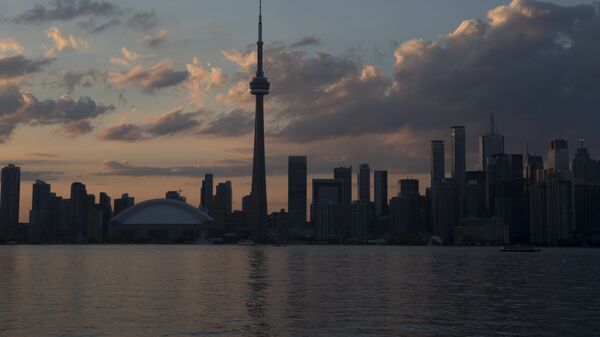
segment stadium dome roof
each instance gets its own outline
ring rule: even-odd
[[[111,219],[112,223],[127,225],[202,225],[213,220],[207,213],[184,202],[170,199],[154,199],[142,202],[131,207],[120,213]]]

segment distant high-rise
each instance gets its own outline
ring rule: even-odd
[[[113,216],[113,211],[111,203],[111,198],[108,194],[104,192],[100,192],[99,197],[99,208],[102,212],[103,216],[102,229],[102,236],[104,239],[108,238],[108,224]]]
[[[72,238],[85,238],[87,233],[87,214],[88,206],[89,202],[86,187],[83,183],[79,182],[74,182],[71,186],[71,191],[70,198],[72,206],[72,228],[71,232]]]
[[[200,207],[207,211],[208,214],[212,216],[214,211],[214,204],[213,181],[213,174],[205,174],[204,180],[202,181],[200,201]]]
[[[465,183],[466,163],[466,154],[465,131],[465,126],[454,126],[451,128],[452,150],[452,177],[456,183],[458,187],[462,189]]]
[[[307,219],[307,156],[290,156],[288,160],[288,226],[291,228],[305,228]]]
[[[166,200],[167,199],[180,201],[185,203],[186,201],[186,197],[181,195],[181,191],[177,190],[178,191],[167,191],[165,195]]]
[[[253,167],[252,174],[252,187],[251,191],[252,205],[250,220],[251,236],[254,241],[262,241],[266,240],[266,232],[268,224],[268,216],[266,178],[265,149],[264,134],[264,96],[269,94],[270,84],[264,75],[263,66],[262,16],[262,9],[260,4],[259,6],[258,40],[257,45],[257,68],[256,75],[252,80],[250,84],[251,94],[256,97],[255,126]]]
[[[537,182],[540,174],[544,169],[544,165],[542,156],[532,155],[527,150],[524,160],[524,177],[528,180],[529,184]]]
[[[215,199],[214,218],[214,223],[219,226],[223,226],[226,230],[230,222],[232,211],[232,185],[231,181],[226,181],[225,183],[221,183],[217,184],[216,189]]]
[[[124,211],[135,204],[135,199],[134,197],[130,197],[128,193],[123,193],[125,194],[122,194],[121,198],[116,198],[114,201],[114,214],[115,216]]]
[[[463,210],[462,215],[464,218],[468,218],[472,217],[481,218],[485,217],[486,213],[486,196],[485,171],[466,171],[466,181],[463,204]]]
[[[341,180],[343,181],[342,192],[343,196],[342,201],[342,205],[349,208],[352,203],[352,167],[350,166],[348,167],[342,167],[334,168],[334,179]]]
[[[13,164],[10,164],[3,168],[1,172],[0,210],[0,238],[9,241],[15,240],[16,238],[19,221],[20,180],[20,167],[18,167]]]
[[[41,180],[37,180],[33,185],[32,198],[32,207],[29,214],[29,241],[36,243],[47,242],[50,230],[50,206],[51,189],[50,185]]]
[[[560,173],[565,173],[569,172],[569,159],[568,142],[563,139],[559,139],[551,142],[551,148],[548,154],[548,168]]]
[[[504,154],[504,136],[496,133],[495,124],[493,116],[491,116],[491,125],[490,132],[480,137],[479,148],[479,157],[481,170],[485,170],[487,158],[492,155],[497,154]]]
[[[388,172],[384,171],[376,170],[374,173],[374,193],[375,215],[378,218],[387,215],[388,207]]]
[[[431,140],[431,174],[431,185],[432,189],[436,184],[443,182],[445,175],[445,148],[444,141],[438,140]]]
[[[459,200],[460,192],[459,188],[453,179],[445,179],[440,183],[436,184],[432,189],[431,196],[431,217],[432,233],[447,242],[452,242],[454,239],[454,228],[459,224],[460,210],[460,205]]]
[[[403,179],[399,181],[399,189],[398,194],[403,196],[407,196],[414,197],[419,196],[419,180],[415,179]]]
[[[368,164],[363,164],[359,166],[359,171],[357,174],[357,183],[359,202],[369,204],[371,200],[370,197],[370,168]]]
[[[584,141],[582,138],[580,141],[581,145],[578,149],[573,160],[572,165],[573,177],[581,181],[596,181],[600,180],[600,163],[597,161],[592,159],[586,148],[584,146]]]
[[[322,241],[331,239],[336,235],[337,231],[336,225],[339,219],[339,211],[341,206],[342,196],[342,189],[343,181],[334,179],[313,179],[312,187],[311,222],[315,229],[317,240]]]
[[[550,175],[543,180],[533,184],[530,188],[530,241],[536,244],[557,244],[565,241],[571,238],[573,234],[573,190],[572,183],[559,175]]]

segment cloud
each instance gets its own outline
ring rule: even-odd
[[[239,161],[223,163],[217,163],[217,165],[205,166],[207,167],[195,166],[165,167],[139,166],[133,165],[126,161],[105,161],[103,164],[103,171],[96,174],[100,176],[115,176],[138,177],[164,177],[168,176],[183,177],[203,177],[205,173],[213,173],[219,176],[228,177],[238,177],[247,175],[251,168],[251,163],[244,161]]]
[[[54,171],[33,171],[21,170],[21,179],[24,181],[34,181],[38,180],[49,181],[55,181],[60,179],[64,176],[64,172]]]
[[[216,118],[209,122],[208,126],[200,131],[201,134],[216,136],[220,136],[233,137],[248,134],[254,130],[254,117],[253,113],[240,110],[233,110],[231,112],[217,116]]]
[[[1,40],[0,41],[0,56],[4,57],[6,56],[13,55],[21,55],[25,53],[25,49],[16,41],[13,39],[9,37],[10,38],[5,38]]]
[[[138,11],[130,18],[128,22],[128,26],[135,29],[143,31],[147,31],[152,29],[156,27],[158,23],[158,19],[156,11],[152,10],[147,11]]]
[[[511,125],[504,131],[510,144],[534,140],[545,148],[548,140],[557,137],[577,138],[584,134],[593,135],[599,121],[597,115],[600,99],[597,76],[600,72],[600,11],[597,5],[564,6],[529,0],[514,0],[510,4],[489,10],[487,21],[469,19],[457,24],[457,28],[435,41],[413,39],[403,42],[394,50],[394,69],[380,69],[351,55],[336,56],[321,52],[308,53],[282,44],[268,45],[265,51],[265,71],[272,85],[267,101],[267,128],[272,136],[284,141],[306,143],[362,136],[392,135],[410,127],[416,133],[446,135],[448,126],[457,123],[469,125],[468,132],[484,132],[490,112],[505,125]],[[248,109],[252,106],[251,96],[240,94],[254,74],[256,53],[252,50],[224,52],[224,57],[238,66],[240,73],[235,83],[220,100]]]
[[[115,141],[133,142],[160,137],[167,137],[177,135],[185,135],[197,132],[201,124],[197,117],[203,113],[201,111],[189,112],[183,112],[182,109],[178,108],[162,114],[145,122],[140,124],[122,123],[110,126],[100,132],[99,137],[104,140]]]
[[[319,38],[314,37],[310,36],[306,36],[291,44],[292,49],[293,48],[299,48],[313,46],[320,46],[322,42]]]
[[[103,114],[113,111],[114,107],[110,105],[99,104],[90,98],[86,97],[75,99],[67,95],[62,96],[56,100],[52,99],[41,100],[32,94],[27,92],[23,92],[16,86],[12,84],[0,86],[0,142],[6,142],[13,133],[17,126],[22,124],[32,126],[58,125],[62,128],[62,132],[72,137],[78,133],[86,132],[86,130],[84,122],[88,122]]]
[[[14,56],[0,58],[0,83],[4,80],[13,80],[18,79],[28,74],[38,72],[46,65],[53,61],[50,59],[43,59],[33,60],[29,59],[22,55],[16,55]]]
[[[192,63],[186,65],[189,76],[188,80],[186,84],[189,93],[192,100],[197,106],[201,106],[208,91],[222,87],[227,82],[228,78],[220,67],[203,66],[198,58],[194,56]]]
[[[122,14],[121,8],[111,3],[104,1],[82,0],[54,0],[49,7],[37,4],[33,8],[14,18],[13,21],[17,23],[31,23],[40,24],[45,22],[58,21],[67,21],[81,16],[104,17],[108,17]]]
[[[71,93],[77,86],[79,86],[87,88],[91,87],[94,83],[96,81],[100,78],[100,74],[96,71],[92,70],[82,72],[74,71],[69,70],[64,73],[61,84],[67,89],[67,93]]]
[[[71,139],[76,138],[82,135],[87,134],[93,131],[93,128],[89,120],[77,120],[79,121],[75,121],[62,125],[57,131],[57,133],[61,134]]]
[[[136,62],[141,59],[144,59],[153,57],[153,55],[145,55],[139,54],[130,50],[125,47],[122,47],[121,50],[122,57],[111,57],[110,60],[111,63],[124,66],[130,66],[131,64]]]
[[[157,33],[146,35],[142,37],[137,41],[140,43],[146,45],[150,47],[159,47],[165,44],[167,37],[167,30],[163,29],[162,29],[157,32]]]
[[[104,129],[100,132],[99,137],[104,140],[119,141],[130,142],[134,142],[145,139],[144,131],[142,127],[134,124],[125,123],[121,123],[116,125],[110,126]]]
[[[179,63],[168,60],[163,60],[149,69],[139,66],[133,68],[127,72],[110,72],[108,78],[111,84],[118,87],[123,87],[127,85],[132,85],[140,87],[145,93],[151,93],[158,89],[162,89],[179,85],[187,79],[189,74],[187,70],[178,69]]]
[[[89,49],[89,43],[84,40],[80,38],[77,38],[72,35],[66,36],[62,34],[60,30],[56,27],[52,27],[44,31],[49,38],[53,40],[56,49],[61,52],[65,51],[67,49],[77,50],[81,51]],[[47,52],[50,54],[53,52]]]
[[[78,22],[77,25],[88,32],[94,34],[102,32],[112,27],[120,26],[121,20],[114,18],[110,19],[106,21],[99,22],[94,18],[92,17],[87,20]]]

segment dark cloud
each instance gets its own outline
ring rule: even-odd
[[[99,137],[104,140],[118,141],[131,142],[135,142],[140,140],[145,139],[145,136],[143,128],[139,126],[134,124],[123,123],[116,125],[110,126],[104,129],[100,132]]]
[[[151,68],[147,69],[141,66],[137,66],[126,72],[112,73],[109,74],[109,79],[110,83],[118,87],[122,87],[126,85],[134,85],[140,87],[144,92],[149,94],[154,92],[156,90],[176,86],[182,83],[188,78],[189,74],[187,70],[178,68],[178,63],[166,60],[155,65]]]
[[[117,141],[133,142],[160,137],[165,137],[177,135],[184,135],[196,132],[201,124],[197,118],[201,113],[200,111],[192,112],[184,112],[180,109],[176,109],[163,114],[145,123],[139,124],[134,124],[124,123],[110,126],[101,131],[99,137],[104,140]]]
[[[79,120],[77,121],[70,122],[61,126],[58,130],[59,133],[64,135],[69,138],[75,138],[82,135],[87,134],[93,131],[93,128],[89,120]]]
[[[92,17],[85,21],[81,21],[76,24],[80,27],[88,32],[93,34],[102,32],[110,28],[115,27],[121,24],[121,20],[114,18],[104,21],[99,22],[99,21]]]
[[[564,6],[529,0],[514,0],[510,4],[493,9],[488,14],[488,21],[465,20],[452,32],[442,37],[440,41],[409,40],[402,43],[395,50],[395,65],[393,71],[387,72],[361,63],[352,56],[334,56],[322,53],[310,54],[281,45],[270,46],[266,52],[266,71],[272,84],[270,99],[273,108],[269,113],[279,125],[270,125],[271,133],[279,138],[295,142],[307,142],[365,135],[392,134],[409,127],[417,133],[448,134],[448,125],[467,124],[470,135],[485,131],[489,114],[493,112],[506,128],[502,130],[508,137],[508,146],[535,142],[545,149],[549,140],[558,137],[576,139],[583,135],[594,135],[599,121],[597,111],[600,106],[600,83],[597,79],[600,72],[600,12],[597,5]],[[239,64],[242,70],[241,82],[246,82],[253,76],[254,66],[247,58],[252,56],[249,51],[238,55],[230,54],[228,58]]]
[[[196,112],[184,113],[181,109],[177,109],[165,114],[164,114],[147,124],[145,128],[147,133],[153,136],[166,136],[185,133],[190,130],[196,129],[200,126],[200,122],[196,118],[201,112]]]
[[[33,126],[56,125],[63,127],[65,132],[72,131],[68,134],[72,136],[77,128],[80,132],[85,131],[85,122],[92,120],[101,115],[114,110],[112,105],[99,104],[89,97],[82,97],[78,99],[74,99],[69,96],[61,96],[58,100],[50,99],[40,100],[31,93],[21,92],[17,86],[10,84],[8,85],[0,86],[0,141],[4,142],[10,137],[17,126],[23,124]]]
[[[253,113],[240,110],[234,110],[229,113],[223,114],[210,121],[208,126],[200,131],[201,134],[216,136],[228,136],[230,137],[243,135],[251,132],[254,128],[254,117]]]
[[[68,93],[71,93],[75,88],[79,86],[87,88],[91,87],[100,77],[97,71],[90,70],[82,72],[74,71],[68,71],[64,73],[61,84],[66,88]]]
[[[33,73],[40,71],[42,67],[50,63],[53,60],[49,59],[31,60],[22,55],[14,55],[16,56],[11,56],[0,58],[0,79],[7,80],[17,78],[28,74]]]
[[[12,21],[19,24],[42,24],[57,21],[69,21],[77,19],[83,19],[76,24],[90,33],[100,33],[111,27],[121,25],[122,21],[126,22],[128,27],[138,30],[147,31],[155,28],[158,23],[158,17],[156,11],[152,10],[142,10],[134,12],[130,9],[124,9],[114,3],[102,0],[52,0],[49,5],[36,4],[33,8],[13,18]]]
[[[156,11],[152,10],[147,11],[139,11],[132,15],[128,22],[128,26],[135,29],[143,31],[147,31],[155,28],[158,24],[158,19]]]
[[[13,19],[17,23],[31,23],[40,24],[45,22],[58,21],[68,21],[82,16],[105,17],[117,16],[122,14],[122,10],[116,5],[105,1],[83,0],[55,0],[47,7],[43,5],[37,4],[31,9]]]
[[[162,177],[170,176],[181,177],[203,177],[205,173],[212,173],[224,177],[234,177],[247,176],[251,169],[251,163],[246,161],[238,161],[234,163],[227,163],[204,167],[196,166],[166,167],[136,166],[124,161],[107,161],[103,163],[104,170],[96,174],[100,176],[115,176],[138,177],[151,177],[155,176]]]
[[[318,46],[322,43],[321,39],[314,37],[310,36],[306,36],[291,44],[292,49],[293,48],[299,48],[313,46]]]
[[[49,153],[31,152],[25,154],[36,157],[47,158],[60,158],[61,156],[57,154]]]
[[[24,181],[33,181],[38,180],[49,181],[53,181],[58,180],[64,176],[64,172],[52,171],[33,171],[21,170],[21,179]]]

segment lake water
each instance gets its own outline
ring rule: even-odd
[[[0,336],[331,336],[600,336],[600,249],[545,249],[540,253],[500,253],[497,248],[307,246],[270,247],[205,246],[0,246]]]

